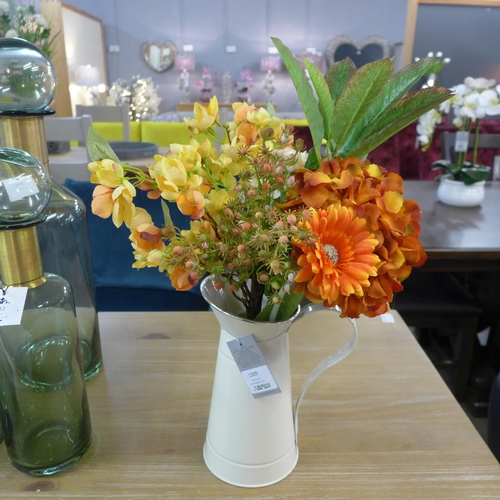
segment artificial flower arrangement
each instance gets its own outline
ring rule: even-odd
[[[200,89],[200,97],[203,102],[208,102],[211,96],[215,85],[214,82],[214,76],[208,67],[203,67],[202,74],[200,80],[196,84],[196,88]]]
[[[51,37],[51,29],[46,19],[35,11],[35,7],[32,5],[25,6],[21,4],[16,7],[15,11],[12,10],[10,1],[0,0],[0,37],[15,38],[13,37],[24,39],[32,43],[39,48],[50,58],[54,55],[54,43],[57,35]]]
[[[468,185],[486,179],[490,173],[491,167],[476,164],[481,119],[487,116],[500,115],[500,87],[494,79],[466,77],[463,84],[455,86],[449,89],[455,93],[450,99],[444,102],[438,107],[429,111],[420,117],[417,127],[418,140],[425,152],[431,145],[436,125],[442,121],[442,117],[453,111],[454,116],[453,123],[460,132],[467,132],[465,139],[468,143],[468,134],[474,133],[472,162],[466,162],[466,151],[458,153],[456,164],[442,159],[432,164],[438,169],[452,175],[454,180],[461,181]],[[475,131],[471,130],[475,123]]]
[[[186,119],[193,133],[204,134],[205,140],[192,139],[189,145],[172,144],[166,156],[157,155],[147,171],[121,163],[105,141],[91,130],[89,140],[91,182],[98,184],[93,193],[92,212],[102,217],[111,217],[116,227],[124,224],[129,228],[136,268],[155,267],[168,276],[176,290],[187,290],[196,285],[206,273],[216,275],[219,288],[225,287],[244,305],[247,318],[259,321],[285,320],[291,317],[304,296],[312,302],[341,307],[343,317],[376,316],[389,310],[394,293],[404,288],[401,282],[410,274],[412,267],[422,265],[427,259],[418,239],[420,212],[417,202],[404,199],[402,177],[364,159],[369,152],[399,130],[450,97],[450,90],[433,87],[405,95],[434,61],[423,59],[393,75],[394,69],[390,59],[379,60],[357,69],[349,59],[334,64],[325,76],[310,61],[304,61],[314,89],[293,54],[277,39],[273,39],[291,75],[311,129],[314,147],[307,153],[300,140],[294,140],[292,127],[281,122],[271,106],[259,109],[243,102],[233,104],[234,120],[224,126],[218,121],[218,101],[214,96],[207,106],[194,103],[194,119]],[[145,210],[133,204],[137,189],[145,190],[149,198],[161,200],[165,221],[154,221]],[[167,203],[176,203],[181,212],[191,218],[190,230],[178,230],[172,223]]]
[[[240,73],[240,79],[237,81],[236,86],[238,98],[243,101],[250,102],[250,90],[253,86],[253,76],[248,68],[243,68]]]

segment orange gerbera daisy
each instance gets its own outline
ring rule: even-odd
[[[294,280],[298,283],[297,291],[305,290],[306,297],[313,302],[323,302],[328,306],[338,305],[343,297],[353,296],[362,297],[370,284],[369,277],[377,275],[377,269],[381,259],[373,252],[379,243],[372,233],[368,231],[366,219],[357,217],[351,207],[336,207],[332,205],[326,209],[310,210],[312,216],[306,221],[299,223],[304,228],[308,228],[314,236],[314,244],[297,240],[293,241],[296,251],[296,262],[301,269]],[[348,316],[347,311],[343,311],[342,316]]]

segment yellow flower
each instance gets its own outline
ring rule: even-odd
[[[124,221],[128,228],[135,214],[135,207],[132,201],[136,194],[134,186],[129,181],[124,181],[123,185],[113,189],[106,186],[99,185],[94,189],[91,207],[93,213],[103,218],[107,218],[112,214],[112,221],[116,227],[120,227]]]
[[[228,191],[224,190],[220,190],[212,189],[209,194],[207,199],[205,201],[205,206],[208,213],[217,221],[219,220],[219,216],[220,212],[225,209],[228,203],[232,198]]]
[[[218,118],[218,102],[215,95],[210,101],[208,106],[204,106],[196,102],[194,105],[194,119],[184,118],[184,120],[192,130],[195,133],[205,130],[209,129],[215,122]]]
[[[256,109],[254,105],[249,105],[245,102],[234,102],[232,107],[234,114],[233,122],[237,125],[243,122],[247,117],[248,113],[252,112]]]
[[[201,162],[201,156],[198,150],[199,148],[199,143],[193,139],[189,145],[181,144],[171,144],[170,149],[172,154],[171,156],[178,158],[183,164],[187,172],[191,172],[200,173],[202,167]]]
[[[164,272],[166,268],[166,263],[163,250],[154,249],[147,253],[140,252],[136,251],[133,252],[136,260],[132,265],[133,268],[140,269],[147,267],[158,267],[160,272]]]
[[[271,117],[268,111],[264,108],[260,108],[252,112],[248,113],[247,117],[247,121],[257,126],[262,127],[269,127],[274,129],[280,126],[281,122],[280,118],[276,117]]]
[[[112,188],[122,185],[124,177],[123,167],[119,164],[109,159],[105,159],[98,161],[89,163],[88,170],[92,173],[90,179],[91,183],[100,184]]]
[[[131,234],[129,238],[132,243],[132,247],[138,252],[145,254],[149,253],[152,249],[164,249],[165,245],[161,237],[161,230],[155,226],[149,213],[144,208],[136,207],[135,215],[131,221],[130,226]]]
[[[157,181],[159,190],[161,191],[161,196],[169,201],[175,201],[179,195],[181,190],[187,187],[188,181],[186,169],[181,161],[175,158],[156,155],[155,158],[156,164],[149,168],[150,176]]]

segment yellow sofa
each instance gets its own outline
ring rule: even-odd
[[[188,128],[187,124],[182,122],[161,122],[146,121],[142,122],[131,122],[131,141],[151,142],[156,144],[161,147],[167,147],[171,144],[175,143],[182,144],[188,144],[192,135]],[[107,140],[123,140],[123,133],[122,124],[117,122],[93,122],[93,128]]]
[[[170,144],[189,144],[190,139],[193,135],[189,130],[187,124],[183,122],[163,122],[146,121],[142,122],[131,122],[130,126],[131,138],[132,141],[152,142],[161,147],[169,147]],[[93,122],[93,128],[108,141],[117,140],[123,140],[123,128],[121,123],[117,122]],[[297,126],[307,126],[307,120],[301,120],[283,119],[283,122]],[[193,136],[200,139],[204,136]]]

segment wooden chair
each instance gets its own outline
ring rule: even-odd
[[[405,289],[395,295],[393,309],[397,310],[407,325],[418,328],[417,339],[437,368],[441,370],[444,379],[449,375],[448,385],[458,401],[464,399],[469,380],[473,350],[477,332],[478,320],[483,311],[481,307],[452,273],[444,272],[427,272],[421,269],[414,269],[408,279],[402,282]]]
[[[81,116],[87,114],[91,116],[93,122],[121,122],[123,125],[123,141],[131,141],[130,128],[130,124],[129,109],[128,105],[118,106],[92,106],[76,105],[76,115]]]
[[[500,155],[500,134],[480,134],[478,141],[478,163],[493,167],[493,157],[496,155]],[[441,133],[441,148],[443,160],[444,159],[451,162],[456,162],[458,154],[454,149],[456,133],[446,131]],[[474,133],[470,133],[468,147],[469,149],[468,156],[470,156],[470,151],[473,147],[475,138]],[[483,150],[490,150],[486,152]]]
[[[90,115],[85,115],[77,117],[45,117],[44,122],[46,138],[47,142],[70,141],[77,141],[82,150],[77,161],[68,161],[63,153],[56,156],[58,158],[50,161],[50,169],[52,177],[55,181],[62,184],[68,178],[79,180],[89,180],[89,173],[87,169],[87,164],[91,161],[86,148],[88,131],[92,124],[92,119]]]

